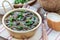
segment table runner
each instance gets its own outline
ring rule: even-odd
[[[48,40],[60,40],[60,32],[57,32],[48,27],[47,22],[45,19],[46,31],[47,29]],[[8,39],[9,40],[22,40],[20,39],[16,39],[12,37],[2,24],[0,24],[0,36],[1,36]],[[40,26],[33,37],[32,37],[27,40],[42,40],[42,25],[40,25]],[[32,10],[37,11],[37,9],[41,6],[37,3],[33,5],[34,6],[28,7]],[[43,12],[43,10],[40,11]],[[36,9],[35,10],[35,8],[36,8]]]

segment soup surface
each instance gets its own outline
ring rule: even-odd
[[[37,26],[39,24],[39,20],[38,16],[34,13],[26,10],[18,10],[20,11],[16,10],[18,11],[14,11],[10,13],[9,12],[9,16],[8,14],[6,18],[5,17],[5,22],[6,26],[7,26],[12,29],[15,30],[19,31],[26,30],[30,30]]]
[[[14,3],[17,4],[22,3],[23,4],[31,0],[15,0]]]

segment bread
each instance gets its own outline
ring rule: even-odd
[[[49,27],[57,31],[60,31],[60,15],[59,15],[55,13],[48,13],[47,16],[47,22]]]
[[[58,12],[59,9],[60,11],[60,0],[39,0],[39,2],[44,9],[48,11]]]

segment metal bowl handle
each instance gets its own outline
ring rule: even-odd
[[[5,0],[2,2],[2,6],[5,12],[7,12],[6,7],[5,9],[4,3],[7,2],[10,6],[13,10],[14,9],[10,2],[6,0]]]

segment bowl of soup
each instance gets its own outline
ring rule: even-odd
[[[17,8],[19,9],[14,9],[8,12],[3,16],[2,21],[3,26],[5,27],[12,36],[12,37],[19,38],[29,38],[33,36],[38,28],[42,22],[42,19],[40,15],[36,12],[32,10],[25,8]]]
[[[14,7],[17,8],[21,7],[26,4],[30,5],[34,4],[37,0],[14,0]]]

